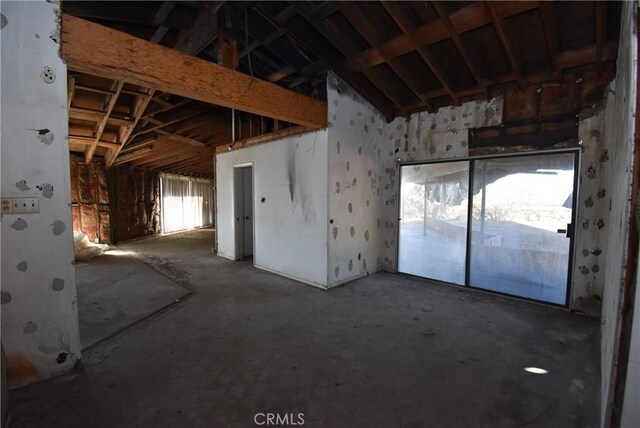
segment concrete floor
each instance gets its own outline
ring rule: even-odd
[[[143,253],[147,261],[186,282],[194,295],[84,352],[84,370],[12,392],[13,427],[251,427],[257,412],[304,413],[305,427],[593,427],[598,426],[598,322],[560,310],[382,272],[326,292],[253,268],[250,263],[229,261],[212,255],[212,231],[203,230],[138,241],[125,247]],[[523,371],[530,366],[545,368],[549,374],[537,375]]]
[[[87,348],[135,323],[161,309],[188,295],[190,291],[142,263],[124,251],[113,249],[91,260],[76,263],[76,274],[80,335],[83,348]]]

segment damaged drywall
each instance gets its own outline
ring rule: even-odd
[[[620,360],[620,350],[622,310],[622,297],[624,292],[631,212],[631,185],[634,153],[635,119],[636,112],[638,43],[636,26],[637,18],[637,2],[623,2],[620,42],[617,59],[617,74],[615,84],[615,99],[611,121],[614,145],[607,155],[611,171],[607,189],[608,212],[603,224],[606,229],[606,263],[604,267],[604,290],[602,307],[601,350],[601,372],[602,380],[601,391],[602,403],[601,414],[603,426],[608,426],[615,405],[617,412],[632,412],[638,403],[625,403],[625,409],[620,408],[623,403],[614,403],[615,388],[622,379],[618,379],[618,365],[627,363]],[[636,355],[636,364],[630,363],[629,367],[637,377],[638,364]]]
[[[379,271],[379,246],[381,210],[380,199],[380,184],[382,180],[379,168],[382,156],[382,140],[385,124],[385,118],[359,94],[341,80],[337,75],[330,73],[328,77],[327,92],[329,111],[328,140],[328,172],[329,176],[328,213],[329,217],[328,260],[328,283],[330,287]]]
[[[216,221],[218,236],[218,255],[235,260],[234,174],[234,166],[252,164],[254,177],[254,265],[315,286],[326,288],[327,281],[327,130],[320,130],[216,155],[217,206]]]
[[[386,123],[372,106],[334,74],[330,74],[328,80],[329,136],[329,219],[333,222],[328,229],[329,255],[328,278],[331,285],[352,279],[364,273],[357,257],[377,245],[379,249],[367,254],[369,274],[379,269],[397,271],[399,180],[399,163],[452,159],[488,153],[469,149],[469,130],[502,125],[505,99],[501,97],[438,109],[436,113],[421,112]],[[604,88],[604,94],[595,99],[592,108],[584,110],[577,119],[580,145],[557,144],[558,148],[581,148],[581,170],[576,172],[580,183],[572,277],[571,308],[594,317],[599,316],[604,282],[604,266],[605,234],[608,227],[608,175],[612,140],[611,129],[606,126],[612,114],[612,90]],[[604,74],[582,78],[560,84],[550,84],[523,92],[516,90],[505,95],[510,103],[509,120],[519,119],[535,113],[526,101],[527,97],[541,96],[541,113],[552,114],[566,108],[575,108],[576,92],[580,84],[584,95],[597,92],[608,77]],[[540,150],[533,146],[497,147],[494,154]],[[567,93],[573,96],[569,107],[565,106]],[[349,261],[355,266],[350,272]],[[369,240],[363,237],[369,231]]]
[[[72,233],[68,142],[62,137],[68,134],[67,90],[66,79],[55,78],[67,74],[66,66],[58,55],[59,46],[49,38],[33,38],[33,29],[46,33],[54,33],[57,29],[58,4],[43,1],[31,2],[2,2],[2,13],[7,24],[2,29],[2,79],[13,84],[3,85],[1,122],[2,192],[3,197],[39,197],[39,213],[2,215],[2,340],[6,355],[9,382],[14,386],[29,383],[72,368],[80,355]],[[65,361],[58,360],[61,353],[70,355]]]

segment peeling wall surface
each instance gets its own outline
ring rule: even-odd
[[[329,221],[328,283],[330,287],[379,271],[379,256],[381,229],[380,185],[382,180],[382,175],[379,167],[382,155],[382,137],[384,132],[385,120],[382,115],[356,92],[334,74],[330,73],[328,79],[328,105],[329,117],[328,140],[328,166],[329,170],[328,197]]]
[[[80,351],[73,246],[69,166],[66,67],[58,55],[57,19],[58,5],[43,1],[33,2],[1,2],[1,12],[7,22],[1,30],[2,113],[1,117],[2,197],[39,197],[39,213],[3,215],[1,228],[2,258],[2,341],[6,353],[9,382],[14,386],[28,383],[71,368],[80,357]]]
[[[631,178],[633,155],[637,83],[636,78],[637,56],[637,30],[634,25],[637,2],[623,2],[620,44],[618,50],[615,104],[613,118],[613,138],[616,146],[611,154],[610,195],[609,199],[610,209],[607,225],[607,261],[604,272],[605,284],[602,308],[601,354],[602,396],[601,416],[605,422],[610,412],[615,384],[612,380],[615,372],[620,335],[621,301],[625,278],[630,215]]]
[[[287,276],[309,284],[324,288],[327,284],[327,130],[322,130],[216,155],[216,169],[217,190],[216,195],[216,221],[218,233],[218,255],[234,260],[235,254],[234,187],[234,166],[253,163],[254,201],[254,263],[257,267]]]

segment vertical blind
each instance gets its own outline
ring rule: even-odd
[[[213,205],[214,191],[212,181],[165,174],[161,174],[162,207],[162,224],[164,233],[186,230],[213,224]]]

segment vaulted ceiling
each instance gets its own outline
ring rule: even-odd
[[[440,107],[497,95],[507,86],[522,88],[561,80],[567,72],[602,69],[615,63],[619,30],[620,2],[497,1],[335,2],[331,1],[269,2],[166,1],[162,2],[109,1],[103,2],[64,0],[63,7],[65,12],[213,62],[223,62],[221,44],[230,40],[237,46],[240,71],[319,99],[326,98],[326,71],[332,69],[389,118],[423,110],[434,111]],[[123,126],[134,137],[122,151],[122,155],[151,139],[180,144],[196,158],[222,141],[230,142],[231,110],[165,94],[149,93],[149,89],[123,84],[109,119],[94,117],[94,132],[104,123],[102,133],[121,131]],[[80,88],[95,85],[111,93],[118,89],[118,81],[108,82],[77,74],[76,94],[71,103],[73,129],[78,129],[90,114],[78,109],[97,109],[104,112],[109,108],[108,96],[93,107],[84,105],[87,99],[98,96],[100,92]],[[274,122],[257,117],[246,117],[252,128],[261,123],[252,135],[279,127]],[[117,118],[120,105],[130,105],[129,124]],[[174,162],[177,166],[188,165],[190,157],[185,154]],[[153,167],[163,166],[162,155],[160,161],[137,164]],[[95,148],[97,155],[109,150],[107,143]],[[87,144],[76,139],[76,150]]]

